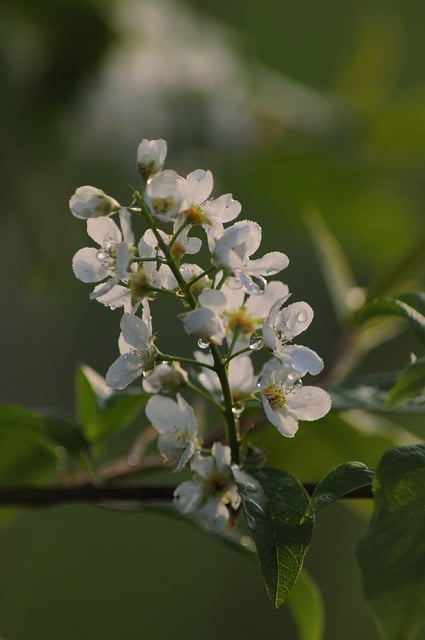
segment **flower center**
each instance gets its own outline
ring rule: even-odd
[[[187,209],[182,213],[194,224],[208,224],[209,220],[207,219],[203,210],[199,205],[193,204]]]
[[[264,397],[266,397],[270,404],[271,408],[282,408],[285,406],[286,396],[287,394],[282,387],[277,385],[272,385],[263,390]]]

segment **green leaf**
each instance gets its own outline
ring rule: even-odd
[[[361,462],[353,461],[341,464],[335,468],[324,478],[317,484],[311,499],[311,503],[308,511],[308,515],[314,515],[319,511],[352,491],[371,484],[374,475],[374,471]]]
[[[322,640],[324,628],[324,606],[320,591],[316,584],[304,568],[287,599],[287,603],[295,622],[299,637],[299,640]]]
[[[395,405],[388,406],[388,392],[394,387],[400,374],[397,372],[395,373],[366,376],[359,378],[353,378],[345,381],[341,385],[337,385],[328,389],[332,399],[332,407],[333,411],[337,412],[356,409],[383,413],[421,415],[425,413],[425,395],[406,398]]]
[[[323,477],[333,468],[352,458],[362,460],[368,467],[375,467],[385,451],[395,445],[406,443],[406,432],[381,417],[373,417],[373,431],[370,427],[371,417],[358,412],[349,414],[329,414],[318,422],[304,422],[293,439],[283,438],[274,426],[269,424],[253,429],[249,436],[249,444],[264,451],[268,466],[279,468],[308,481],[316,480]]]
[[[75,380],[75,405],[76,417],[79,423],[82,427],[87,437],[90,441],[94,439],[93,435],[98,433],[101,420],[101,411],[99,401],[93,387],[88,378],[84,365],[77,369]]]
[[[134,393],[132,389],[118,393],[114,393],[106,387],[105,379],[86,365],[82,365],[77,371],[75,384],[76,396],[76,414],[86,436],[90,442],[98,442],[110,435],[119,431],[130,425],[138,415],[145,405],[149,395],[144,393]]]
[[[266,468],[249,475],[240,471],[233,472],[240,492],[247,525],[255,543],[268,595],[277,608],[286,600],[302,569],[303,561],[311,540],[313,529],[313,519],[302,520],[309,503],[309,497],[298,481],[288,474],[278,469]]]
[[[425,293],[414,291],[404,293],[394,297],[386,297],[377,299],[369,303],[358,313],[357,318],[358,322],[362,323],[376,316],[383,315],[392,315],[405,318],[409,323],[420,341],[425,345]]]
[[[100,430],[97,437],[99,439],[123,429],[130,425],[137,417],[144,408],[149,397],[148,394],[137,393],[112,397],[109,401],[107,406],[101,417]]]
[[[70,453],[76,454],[87,449],[87,444],[81,431],[72,423],[63,418],[47,415],[36,414],[15,405],[0,405],[0,429],[6,429],[21,434],[21,437],[29,437],[38,441],[51,451],[58,445],[65,448]]]
[[[318,258],[320,267],[325,281],[337,316],[340,321],[344,321],[351,313],[350,298],[354,292],[358,291],[361,296],[360,289],[356,289],[356,283],[350,265],[341,245],[336,238],[331,232],[327,226],[324,219],[317,210],[309,210],[305,217]]]
[[[377,469],[375,484],[375,509],[366,536],[358,543],[358,555],[363,577],[363,586],[366,597],[377,618],[379,627],[383,637],[387,640],[410,640],[414,637],[425,621],[425,443],[404,447],[392,448],[384,455]]]
[[[418,396],[424,396],[425,382],[425,357],[416,360],[403,370],[394,386],[390,390],[387,399],[387,407],[391,408],[399,404],[408,399]]]

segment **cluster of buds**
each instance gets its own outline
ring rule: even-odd
[[[79,187],[69,202],[73,216],[86,220],[88,234],[98,246],[81,248],[73,258],[74,275],[81,281],[95,285],[90,297],[112,309],[122,308],[118,345],[120,354],[106,373],[106,384],[113,389],[122,390],[140,378],[145,392],[152,394],[146,405],[146,416],[159,433],[158,447],[165,461],[179,471],[188,466],[193,473],[193,479],[180,484],[175,491],[175,505],[184,513],[193,513],[208,527],[221,530],[227,527],[241,503],[233,473],[244,464],[239,457],[238,418],[248,404],[261,403],[268,420],[284,436],[293,438],[298,428],[298,420],[317,420],[329,412],[330,396],[322,388],[302,384],[305,374],[316,375],[323,369],[323,360],[311,349],[293,342],[311,323],[314,312],[306,302],[288,303],[290,294],[287,286],[278,280],[267,280],[286,268],[289,262],[286,255],[276,250],[254,258],[261,242],[262,231],[259,223],[244,219],[236,221],[242,207],[229,193],[212,199],[213,177],[211,171],[195,170],[184,178],[173,170],[163,169],[167,148],[165,140],[143,140],[138,147],[137,163],[142,179],[140,188],[132,192],[130,206],[124,206],[98,188],[87,186]],[[192,358],[160,352],[152,326],[151,307],[160,293],[174,294],[182,303],[181,321],[184,331],[195,340],[197,346]],[[187,390],[199,394],[220,408],[225,422],[225,444],[216,441],[210,450],[204,447],[193,408],[183,396]],[[136,242],[132,224],[137,217],[144,225],[142,237]],[[256,373],[253,356],[262,352],[266,357]],[[202,251],[205,264],[199,264],[192,258]]]

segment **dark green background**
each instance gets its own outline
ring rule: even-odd
[[[425,100],[423,27],[425,11],[421,0],[370,2],[347,1],[251,2],[126,3],[54,0],[31,3],[20,0],[0,8],[1,149],[2,283],[2,368],[1,401],[71,413],[74,366],[82,360],[103,373],[115,357],[119,316],[88,300],[88,288],[73,279],[70,264],[73,253],[87,242],[83,225],[71,216],[66,205],[69,197],[80,184],[95,184],[125,202],[128,184],[136,184],[135,151],[142,137],[168,137],[170,166],[183,173],[198,167],[211,168],[216,178],[216,195],[230,190],[243,203],[243,216],[262,223],[265,249],[284,250],[292,260],[284,277],[296,299],[309,300],[317,315],[304,341],[329,360],[335,346],[337,326],[302,215],[313,206],[319,209],[347,252],[362,287],[379,277],[424,231]],[[297,637],[284,607],[276,613],[268,602],[257,567],[189,527],[151,514],[120,514],[80,506],[28,513],[0,534],[0,636],[6,640],[169,638],[218,638]],[[359,575],[354,558],[354,544],[365,528],[365,521],[339,505],[321,515],[307,565],[324,592],[327,615],[326,640],[378,637],[361,596]],[[403,338],[371,355],[361,367],[367,371],[403,366],[416,343]],[[145,73],[138,76],[137,65],[153,66],[146,46],[166,50],[166,61],[148,87]],[[116,88],[110,95],[96,89],[121,51],[124,58]],[[122,29],[113,13],[126,6],[133,35]],[[157,324],[165,346],[178,340],[165,322]],[[136,67],[126,66],[125,56],[141,47]],[[173,65],[188,44],[192,48],[174,72]],[[193,83],[198,54],[205,69]],[[105,94],[114,100],[115,112],[107,104]],[[204,46],[214,53],[205,63]],[[222,72],[213,70],[220,59]]]

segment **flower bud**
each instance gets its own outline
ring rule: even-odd
[[[143,139],[139,145],[137,151],[137,163],[139,172],[145,180],[155,173],[162,170],[167,152],[167,145],[166,141],[162,139],[154,140]]]
[[[69,204],[72,214],[77,218],[86,220],[91,218],[95,218],[103,216],[108,216],[120,209],[120,205],[116,200],[109,196],[100,189],[87,185],[77,188],[75,192],[70,199]]]

